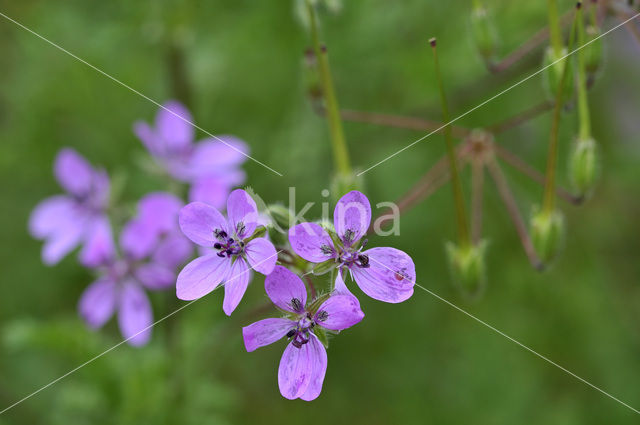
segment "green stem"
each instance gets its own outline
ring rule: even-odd
[[[346,176],[351,174],[351,170],[350,161],[340,115],[340,111],[336,94],[334,88],[326,48],[320,44],[317,24],[315,10],[310,0],[306,0],[310,23],[312,41],[315,54],[318,61],[319,71],[326,106],[329,129],[331,137],[335,165],[339,173]]]
[[[466,216],[463,192],[460,178],[457,169],[457,161],[454,147],[451,127],[447,101],[441,76],[436,46],[436,38],[431,38],[430,43],[434,56],[435,72],[440,94],[443,114],[443,120],[446,124],[444,131],[447,155],[449,159],[449,164],[451,172],[452,186],[454,196],[458,229],[459,242],[461,247],[467,247],[471,244]]]
[[[550,40],[554,55],[555,58],[559,58],[562,53],[562,42],[561,29],[559,21],[557,4],[557,0],[548,0],[548,12],[549,26]]]
[[[570,58],[566,57],[564,60],[560,83],[557,89],[549,147],[547,162],[546,174],[543,201],[543,212],[549,214],[554,211],[555,193],[555,179],[558,150],[558,146],[560,115],[563,103],[563,98],[564,88],[568,77],[569,63]],[[571,29],[568,50],[570,53],[572,51],[576,27],[577,13],[574,17]],[[580,2],[577,7],[580,8]]]
[[[580,49],[577,53],[578,57],[578,108],[580,125],[579,136],[581,140],[586,140],[590,138],[591,132],[589,107],[588,104],[586,75],[584,49]],[[577,15],[578,45],[583,47],[585,40],[585,31],[582,13],[582,9],[578,9]]]

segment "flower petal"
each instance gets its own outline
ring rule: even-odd
[[[310,345],[309,350],[311,361],[313,368],[309,384],[307,389],[300,397],[302,400],[309,401],[316,399],[319,395],[321,391],[327,367],[327,354],[324,346],[314,334],[311,334],[309,342],[305,345]]]
[[[43,262],[48,265],[52,265],[58,262],[78,245],[82,240],[87,229],[88,216],[79,213],[81,212],[77,210],[73,217],[75,220],[68,220],[58,223],[60,225],[53,234],[49,235],[43,247],[42,254]]]
[[[242,332],[246,350],[249,352],[256,350],[256,349],[270,344],[282,338],[292,329],[296,327],[296,322],[283,318],[271,318],[267,319],[261,320],[243,328]]]
[[[140,260],[149,255],[152,251],[158,240],[158,234],[143,220],[139,218],[135,218],[126,223],[120,234],[120,245],[123,251],[128,258],[134,260]]]
[[[197,258],[185,266],[183,270],[179,273],[176,284],[177,297],[183,300],[192,300],[200,298],[214,290],[227,275],[230,265],[230,261],[228,257],[221,258],[214,253],[209,255]]]
[[[362,193],[358,191],[351,191],[344,195],[338,202],[334,211],[334,226],[338,235],[345,245],[349,246],[358,241],[367,232],[371,219],[371,207],[368,198]]]
[[[348,295],[353,297],[357,299],[349,290],[344,282],[343,273],[341,269],[339,269],[338,273],[337,273],[334,285],[334,289],[332,293],[335,295]]]
[[[296,225],[289,230],[289,241],[296,254],[310,262],[319,263],[335,257],[335,251],[333,243],[328,233],[319,225],[315,223],[302,223]]]
[[[186,107],[177,101],[170,101],[165,103],[161,109],[157,113],[155,122],[157,131],[163,141],[166,153],[178,152],[190,145],[193,140],[195,131],[192,123],[194,118]]]
[[[245,248],[245,252],[250,265],[253,269],[262,274],[267,275],[273,271],[277,261],[277,253],[273,244],[267,238],[257,238],[250,241]]]
[[[134,123],[133,130],[134,133],[142,142],[151,155],[158,156],[162,154],[162,141],[151,127],[147,123],[140,121]]]
[[[151,228],[160,233],[172,231],[178,229],[178,215],[181,209],[184,205],[182,201],[174,195],[166,192],[154,192],[143,197],[138,203],[139,215],[140,219],[146,222]]]
[[[135,269],[134,274],[138,281],[147,288],[151,290],[163,290],[176,284],[176,275],[174,271],[162,263],[150,262],[151,263],[146,263],[139,266]]]
[[[143,289],[139,285],[132,281],[126,281],[120,291],[119,303],[118,320],[121,333],[129,345],[138,346],[144,345],[149,341],[151,334],[151,327],[153,320],[153,315],[151,305],[147,296]]]
[[[317,360],[317,354],[312,355],[313,350],[310,342],[298,348],[291,343],[288,344],[283,354],[279,365],[278,378],[278,382],[280,391],[283,396],[288,399],[295,399],[303,395],[308,388],[315,368],[313,362]]]
[[[64,148],[57,154],[54,164],[54,174],[60,185],[69,193],[78,196],[84,196],[90,193],[94,173],[93,169],[88,161],[74,150],[70,148]]]
[[[247,192],[241,189],[237,189],[230,194],[227,200],[227,213],[229,220],[230,229],[241,239],[251,236],[256,228],[258,220],[258,210],[255,202]]]
[[[246,263],[242,258],[238,258],[233,264],[230,269],[228,278],[226,278],[224,283],[225,293],[223,304],[223,310],[229,317],[241,300],[247,288],[250,278],[250,270]]]
[[[189,192],[189,200],[192,202],[200,201],[210,205],[216,208],[224,208],[226,200],[230,192],[231,186],[226,182],[216,177],[204,177],[196,180],[191,186]]]
[[[193,243],[180,233],[174,233],[165,236],[157,246],[152,256],[152,260],[173,269],[182,264],[191,257],[193,250]]]
[[[105,278],[101,278],[92,283],[83,293],[79,301],[78,307],[79,313],[88,326],[94,329],[99,328],[105,324],[113,314],[115,308],[117,291],[115,282]]]
[[[314,319],[321,326],[330,330],[339,331],[352,326],[360,322],[363,318],[364,314],[360,308],[359,302],[355,297],[348,295],[332,295],[319,307]]]
[[[275,266],[274,271],[265,278],[265,289],[267,294],[273,303],[280,308],[289,312],[300,313],[304,311],[307,299],[307,293],[306,288],[300,277],[295,274],[283,266]],[[296,303],[298,308],[295,307]]]
[[[378,247],[362,252],[369,257],[369,268],[357,268],[352,269],[352,274],[356,282],[363,292],[375,299],[391,303],[396,303],[404,301],[413,294],[416,275],[413,261],[407,254],[394,248],[382,247]]]
[[[28,225],[30,234],[35,238],[42,239],[55,232],[61,227],[67,226],[70,221],[70,217],[75,217],[77,208],[74,200],[70,197],[63,195],[60,195],[47,198],[41,202],[35,207],[30,216]]]
[[[197,144],[191,157],[190,168],[195,177],[200,177],[218,173],[222,170],[230,170],[242,164],[248,158],[249,148],[245,142],[233,136],[223,135],[216,139],[212,138],[205,139]]]
[[[115,256],[115,245],[113,240],[112,229],[109,220],[106,215],[99,215],[91,219],[91,223],[88,226],[85,236],[85,242],[83,248],[80,253],[80,262],[85,266],[91,268],[106,264],[112,260]]]
[[[208,205],[201,202],[193,202],[182,208],[179,215],[179,224],[182,231],[190,240],[199,245],[204,246],[213,246],[217,241],[215,234],[217,232],[223,231],[229,234],[226,221],[223,215],[216,209]]]

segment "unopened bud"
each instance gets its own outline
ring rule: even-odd
[[[591,138],[586,139],[578,139],[574,146],[570,156],[569,170],[570,172],[570,179],[574,189],[579,196],[588,196],[592,191],[597,177],[598,167],[598,163],[597,159],[598,155],[596,142]]]
[[[551,46],[545,52],[543,65],[544,73],[545,87],[550,98],[555,100],[562,81],[565,66],[569,67],[566,71],[566,75],[564,79],[562,98],[562,103],[565,104],[569,102],[573,95],[573,89],[574,83],[571,59],[567,56],[568,52],[567,48],[562,48],[557,55]]]
[[[541,261],[546,265],[553,261],[557,256],[562,246],[564,238],[564,217],[559,211],[555,210],[549,213],[542,210],[537,210],[533,212],[530,223],[530,228],[532,243],[537,254]]]
[[[601,39],[601,32],[599,28],[590,24],[585,31],[586,38],[584,47],[583,48],[583,53],[585,62],[585,69],[587,73],[588,82],[593,82],[596,74],[602,65],[603,57],[603,43]]]
[[[475,2],[471,15],[470,23],[475,46],[485,62],[491,63],[495,61],[497,55],[498,45],[498,39],[494,24],[489,14],[484,6],[479,2]]]
[[[482,292],[486,284],[486,277],[485,254],[487,245],[486,241],[482,241],[474,245],[459,246],[452,242],[446,243],[446,250],[453,283],[461,290],[464,295],[471,297],[478,297]]]

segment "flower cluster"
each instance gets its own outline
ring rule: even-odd
[[[133,129],[153,158],[173,180],[187,184],[185,200],[173,193],[159,191],[146,194],[135,205],[136,214],[119,224],[111,212],[123,209],[109,200],[109,179],[104,171],[95,169],[75,151],[63,148],[55,162],[55,175],[67,194],[49,198],[36,207],[29,222],[32,236],[45,240],[43,261],[53,265],[80,244],[80,263],[94,271],[96,278],[81,295],[78,307],[80,315],[91,329],[101,328],[115,314],[122,335],[131,346],[142,346],[150,341],[154,319],[148,292],[175,288],[178,299],[191,301],[201,298],[219,287],[224,286],[223,312],[230,316],[239,305],[253,277],[263,275],[265,291],[281,317],[260,320],[242,329],[247,352],[285,338],[288,342],[279,364],[278,381],[282,395],[289,399],[313,400],[320,395],[327,367],[328,338],[358,323],[364,318],[359,301],[344,283],[353,280],[361,290],[372,298],[391,303],[402,302],[412,296],[416,268],[408,254],[393,248],[366,248],[366,236],[371,220],[371,207],[366,195],[357,191],[348,192],[336,204],[333,223],[319,222],[288,223],[284,228],[273,225],[269,207],[261,211],[249,191],[233,188],[244,181],[245,176],[240,167],[248,151],[244,142],[226,136],[218,140],[208,139],[194,144],[190,112],[178,102],[169,102],[158,112],[154,126],[138,122]],[[317,279],[325,274],[325,286],[316,290]],[[111,220],[115,229],[121,229],[115,244]]]

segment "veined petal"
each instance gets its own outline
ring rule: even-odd
[[[55,232],[62,227],[63,228],[71,223],[76,214],[76,203],[71,197],[63,195],[57,195],[46,199],[39,203],[32,212],[29,221],[29,230],[32,236],[39,239],[42,239]]]
[[[292,329],[296,327],[296,322],[283,318],[271,318],[267,319],[261,320],[243,328],[243,337],[246,349],[249,352],[256,350],[256,349],[273,343],[284,337]]]
[[[56,157],[54,164],[54,173],[56,178],[59,183],[67,192],[76,196],[84,196],[88,194],[91,189],[94,170],[88,161],[73,149],[69,148],[63,148]]]
[[[317,359],[317,354],[312,352],[311,341],[298,348],[291,343],[288,344],[283,354],[279,365],[278,378],[278,382],[280,391],[283,396],[288,399],[295,399],[305,394],[314,375],[314,363]]]
[[[246,256],[249,263],[253,269],[262,274],[267,275],[273,271],[277,261],[277,253],[273,244],[267,238],[257,238],[252,240],[246,245],[245,250]]]
[[[193,120],[192,115],[186,107],[177,101],[170,101],[165,103],[156,116],[156,125],[157,131],[165,145],[165,153],[178,152],[182,150],[192,143],[195,131],[192,124]]]
[[[369,268],[360,268],[356,267],[351,270],[354,279],[363,292],[375,299],[391,303],[403,302],[413,294],[416,276],[414,263],[407,254],[394,248],[380,247],[368,250],[361,253],[369,257]]]
[[[80,262],[87,267],[95,267],[106,264],[114,258],[116,253],[113,238],[111,226],[109,220],[106,215],[99,215],[92,218],[87,227],[84,246],[80,253]]]
[[[113,314],[116,304],[117,291],[115,282],[109,279],[101,278],[92,283],[83,293],[79,301],[78,307],[79,313],[88,326],[94,329],[99,328],[105,324]]]
[[[182,231],[190,240],[199,245],[204,246],[213,246],[217,241],[216,232],[223,231],[230,235],[225,218],[218,210],[208,205],[201,202],[193,202],[182,208],[179,215],[179,224]]]
[[[197,258],[185,266],[178,276],[176,285],[177,297],[183,300],[192,300],[200,298],[214,290],[227,275],[230,265],[230,259],[227,257],[222,258],[213,253],[209,255]]]
[[[309,342],[305,345],[311,346],[309,348],[310,361],[312,365],[312,370],[309,384],[307,389],[300,397],[302,400],[309,401],[316,399],[321,392],[327,367],[327,355],[325,347],[323,345],[313,333],[311,333]]]
[[[362,193],[358,191],[351,191],[344,195],[338,202],[334,211],[334,226],[338,235],[345,245],[349,246],[358,241],[361,237],[365,235],[370,224],[371,218],[371,207],[368,198]]]
[[[227,213],[229,220],[229,227],[241,240],[253,234],[258,222],[258,210],[255,202],[247,192],[241,189],[237,189],[230,194],[227,200]]]
[[[132,281],[127,281],[123,285],[120,291],[119,302],[118,321],[120,330],[127,343],[134,346],[139,346],[144,345],[149,341],[151,334],[151,327],[153,320],[153,315],[151,305],[145,292],[139,285]]]
[[[242,298],[247,288],[250,278],[250,270],[246,263],[242,258],[238,258],[233,264],[230,269],[229,274],[224,283],[225,293],[223,304],[223,310],[229,317],[234,310],[235,310]]]
[[[296,254],[308,261],[316,263],[320,263],[332,258],[336,255],[333,243],[328,233],[319,225],[315,223],[302,223],[296,225],[289,230],[289,241]]]
[[[268,296],[275,305],[284,310],[295,313],[300,313],[304,311],[307,299],[307,293],[305,285],[298,276],[283,266],[275,266],[274,271],[265,278],[265,289]]]
[[[332,295],[319,307],[317,312],[314,317],[315,321],[321,326],[330,330],[339,331],[352,326],[358,323],[364,318],[364,314],[360,308],[359,302],[354,296],[346,295]]]
[[[176,275],[173,270],[162,263],[150,262],[151,263],[146,263],[139,266],[135,269],[134,274],[136,278],[142,285],[151,290],[162,290],[174,286],[176,283]]]

